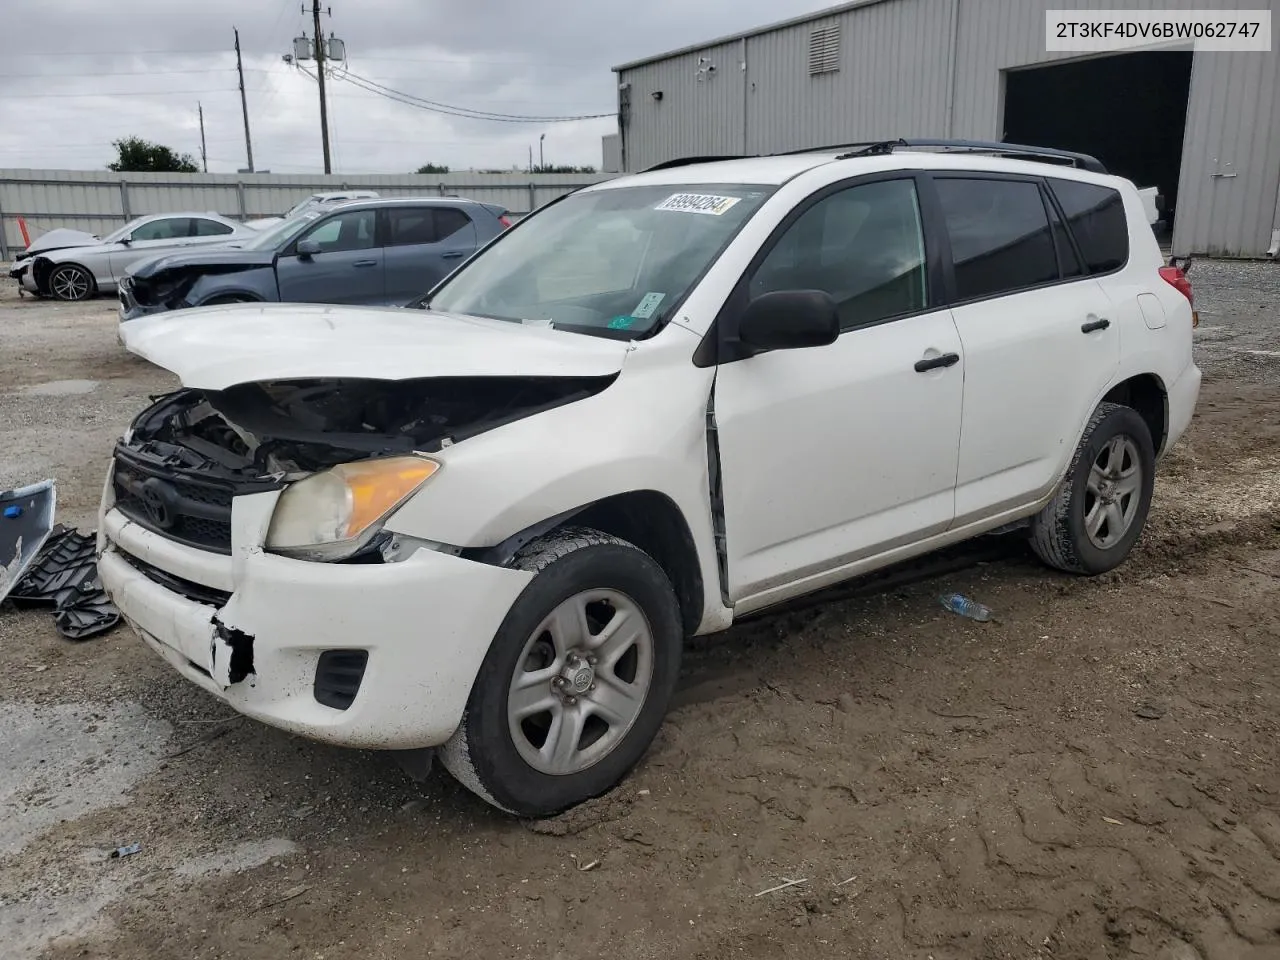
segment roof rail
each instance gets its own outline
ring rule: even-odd
[[[890,154],[896,149],[936,149],[946,152],[981,153],[1013,158],[1035,159],[1066,164],[1099,173],[1107,173],[1105,166],[1093,156],[1083,153],[1050,148],[992,141],[944,139],[899,138],[866,145],[851,153],[843,154],[841,158]]]
[[[684,166],[732,160],[749,159],[747,155],[709,155],[707,156],[695,156],[678,158],[661,162],[647,168],[640,172],[652,172]]]
[[[763,156],[790,156],[841,151],[838,159],[892,154],[896,149],[936,149],[944,152],[977,153],[1013,158],[1034,159],[1065,164],[1099,173],[1107,173],[1105,166],[1092,155],[1054,148],[990,141],[951,139],[899,138],[891,140],[854,142],[789,150]],[[711,155],[676,158],[648,167],[643,173],[697,164],[750,158],[744,155]]]

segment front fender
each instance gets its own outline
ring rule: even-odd
[[[711,586],[719,582],[709,490],[706,413],[714,370],[693,368],[684,349],[681,363],[665,363],[659,355],[666,352],[652,341],[633,353],[614,385],[591,397],[529,417],[461,442],[434,454],[445,467],[388,520],[387,530],[458,547],[490,548],[541,522],[615,495],[648,490],[667,496],[681,512],[692,535],[706,592],[703,621],[721,615],[719,592]],[[679,346],[689,348],[685,332],[677,331]]]

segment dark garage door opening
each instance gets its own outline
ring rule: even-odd
[[[1133,181],[1139,188],[1155,186],[1164,200],[1164,234],[1171,230],[1176,204],[1192,64],[1191,51],[1124,53],[1057,65],[1006,71],[1004,114],[1004,141],[1080,151],[1096,156],[1110,171]]]

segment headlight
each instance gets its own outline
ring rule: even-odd
[[[440,468],[439,462],[421,457],[397,457],[356,462],[340,465],[292,484],[279,497],[268,530],[265,546],[271,551],[311,560],[337,560],[355,553],[378,531],[383,520]]]

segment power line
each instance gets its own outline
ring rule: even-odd
[[[471,119],[513,123],[545,123],[568,122],[613,117],[616,113],[589,114],[573,116],[544,116],[509,114],[486,111],[433,101],[400,91],[348,71],[337,78],[367,91],[401,103],[431,112]]]
[[[223,73],[232,68],[227,67],[212,68],[169,70],[115,71],[98,71],[90,73],[71,74],[67,73],[47,74],[15,73],[0,73],[0,78],[47,82],[51,80],[55,82],[70,78],[83,78],[94,79],[102,77],[193,74]]]

